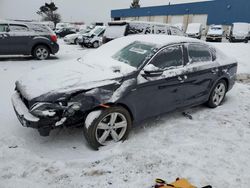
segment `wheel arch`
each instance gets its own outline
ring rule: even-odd
[[[46,46],[49,50],[50,53],[52,53],[52,51],[49,45],[45,43],[41,42],[40,43],[36,43],[32,46],[31,50],[31,54],[34,55],[34,51],[36,47],[42,45],[42,46]]]
[[[106,109],[104,108],[115,107],[119,107],[119,106],[127,110],[130,115],[132,121],[134,121],[134,116],[131,109],[128,107],[129,106],[123,103],[104,103],[106,104],[101,104],[92,110]]]

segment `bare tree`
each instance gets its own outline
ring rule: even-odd
[[[133,0],[133,2],[131,4],[130,8],[140,8],[140,4],[139,1],[141,0]]]
[[[59,8],[55,5],[56,4],[52,2],[50,3],[45,3],[45,5],[41,6],[37,12],[38,15],[42,16],[42,19],[45,21],[52,21],[55,25],[61,21],[61,15],[55,11],[59,10],[57,9]]]

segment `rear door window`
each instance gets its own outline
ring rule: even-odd
[[[19,25],[11,24],[9,27],[10,31],[13,32],[27,32],[28,30],[28,28],[27,27],[23,25]]]
[[[212,55],[208,46],[207,45],[197,44],[189,44],[187,48],[189,57],[189,61],[190,63],[203,62],[207,62],[212,61]]]

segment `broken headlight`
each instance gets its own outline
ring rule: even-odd
[[[31,107],[30,112],[31,113],[36,116],[43,117],[51,117],[55,116],[57,111],[64,109],[59,104],[47,103],[39,102],[37,103],[36,103]]]

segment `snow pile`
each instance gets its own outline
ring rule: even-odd
[[[20,89],[22,94],[28,98],[26,99],[32,99],[51,92],[57,92],[59,93],[81,89],[86,90],[100,86],[114,83],[117,82],[111,79],[117,78],[122,76],[121,74],[112,72],[112,70],[108,69],[102,69],[97,66],[89,66],[83,63],[80,63],[76,61],[72,62],[66,62],[60,63],[46,67],[41,69],[35,70],[28,74],[22,77],[17,83],[18,88]]]

